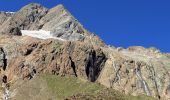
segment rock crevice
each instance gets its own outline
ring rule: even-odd
[[[0,67],[4,70],[6,70],[7,66],[7,60],[6,55],[3,48],[1,46],[0,49]]]

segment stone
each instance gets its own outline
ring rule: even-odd
[[[10,73],[7,75],[9,79],[13,79],[13,76],[18,76],[18,78],[22,76],[23,79],[29,79],[33,78],[35,74],[42,73],[54,74],[56,75],[65,76],[69,75],[77,77],[81,77],[88,80],[93,82],[96,81],[102,69],[107,58],[100,48],[98,46],[88,45],[84,43],[80,42],[68,42],[70,41],[62,42],[54,40],[42,40],[31,38],[26,38],[23,40],[23,38],[18,37],[12,38],[15,39],[15,40],[11,40],[10,37],[5,37],[9,39],[10,43],[4,43],[3,45],[7,54],[9,54],[5,56],[8,56],[8,60],[7,69]],[[15,41],[16,40],[17,40],[20,45],[17,46]],[[1,45],[4,42],[0,42]],[[11,44],[16,46],[10,46]],[[22,41],[25,41],[24,44]]]
[[[21,34],[20,30],[27,29],[25,30],[32,29],[40,29],[40,26],[37,25],[38,21],[48,12],[48,9],[40,5],[35,3],[30,3],[32,4],[27,5],[17,12],[2,25],[1,25],[0,29],[0,34],[16,35],[21,35]]]
[[[59,5],[53,8],[48,9],[40,5],[41,4],[32,3],[27,5],[21,9],[17,12],[11,14],[5,13],[0,12],[0,23],[3,25],[0,25],[0,66],[1,68],[0,79],[3,79],[4,74],[7,78],[7,81],[4,82],[6,83],[10,82],[15,83],[21,82],[17,80],[31,81],[38,75],[44,74],[49,75],[57,75],[62,77],[66,76],[79,78],[86,81],[95,82],[99,83],[108,88],[112,88],[125,94],[137,96],[138,95],[146,95],[154,97],[158,99],[165,99],[165,100],[170,98],[170,83],[169,85],[170,77],[170,57],[169,53],[162,53],[157,49],[152,47],[150,48],[145,48],[140,46],[136,46],[130,47],[126,49],[121,47],[111,47],[106,45],[98,36],[93,33],[89,32],[67,11],[63,5]],[[45,39],[28,36],[22,36],[21,30],[37,30],[35,31],[44,30],[42,34],[49,30],[50,37],[52,33],[55,38],[45,38]]]
[[[6,55],[2,47],[0,47],[0,68],[4,70],[6,69],[7,64]]]
[[[61,4],[57,6],[50,9],[46,8],[39,4],[35,3],[32,3],[25,6],[18,11],[12,14],[7,16],[7,14],[0,14],[0,17],[2,20],[0,23],[2,23],[2,25],[0,25],[0,34],[9,35],[17,35],[21,36],[22,35],[21,30],[41,30],[50,31],[51,35],[55,37],[69,41],[78,41],[87,42],[91,44],[95,44],[99,45],[104,46],[104,42],[94,34],[93,34],[89,32],[79,23],[77,19],[73,17],[69,11],[65,9],[66,8],[62,5]]]

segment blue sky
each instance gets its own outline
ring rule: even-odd
[[[137,45],[147,47],[155,47],[160,49],[161,51],[166,52],[170,52],[170,1],[166,0],[1,0],[0,3],[0,10],[3,11],[14,11],[18,10],[23,6],[29,3],[34,2],[39,3],[49,8],[61,3],[64,4],[67,9],[82,23],[84,27],[90,31],[95,33],[105,41],[105,43],[116,46],[117,47],[119,46],[124,47],[133,46]]]

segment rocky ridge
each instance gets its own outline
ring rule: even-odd
[[[0,34],[17,35],[22,35],[21,30],[41,30],[50,31],[53,36],[68,40],[73,41],[83,41],[94,44],[103,45],[104,45],[103,41],[96,36],[96,35],[89,32],[85,29],[83,27],[64,7],[62,4],[61,6],[61,4],[53,8],[49,9],[48,9],[44,7],[39,4],[34,3],[30,3],[32,4],[27,5],[22,8],[17,12],[12,15],[11,16],[9,19],[2,23],[1,27],[0,25],[1,31],[0,29]]]
[[[8,91],[9,84],[11,88],[13,84],[17,84],[19,79],[20,80],[28,81],[33,79],[37,76],[43,74],[55,75],[63,77],[68,76],[77,77],[78,79],[87,80],[93,82],[99,83],[103,85],[108,88],[112,88],[121,92],[125,94],[132,95],[146,95],[154,97],[158,99],[170,99],[170,80],[169,76],[170,66],[170,59],[169,54],[161,53],[158,49],[154,48],[146,48],[138,46],[130,47],[126,49],[122,48],[115,48],[105,45],[96,35],[89,32],[65,9],[63,5],[59,5],[53,8],[49,9],[44,7],[39,4],[33,3],[27,5],[17,12],[13,13],[0,12],[0,67],[1,68],[0,73],[1,83],[6,85],[4,86]],[[34,37],[26,36],[22,36],[22,30],[41,30],[50,31],[50,34],[55,37],[60,39],[51,38],[47,39],[39,39]],[[14,98],[18,94],[14,92],[7,98]],[[17,91],[17,87],[10,91]],[[77,98],[73,96],[72,98]],[[61,39],[66,40],[62,41]]]

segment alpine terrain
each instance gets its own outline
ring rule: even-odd
[[[170,54],[161,53],[157,48],[146,48],[139,46],[134,46],[127,48],[108,46],[96,35],[87,30],[79,23],[77,19],[72,16],[61,4],[53,8],[49,9],[39,4],[32,3],[25,6],[16,12],[0,12],[0,100],[158,100],[156,99],[166,100],[170,99]]]

